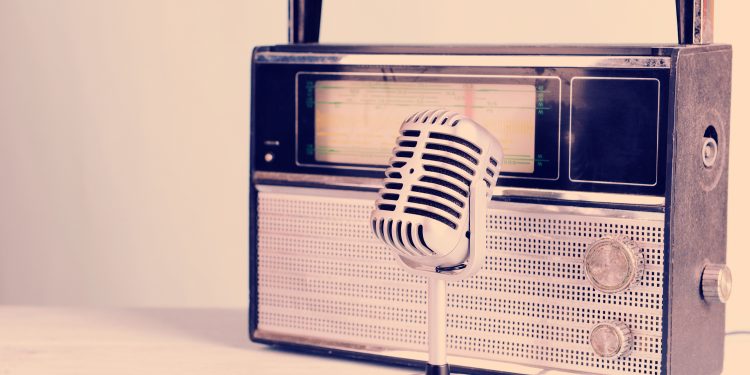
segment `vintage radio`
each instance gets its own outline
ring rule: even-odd
[[[316,43],[321,2],[291,2],[291,44],[255,48],[252,58],[252,96],[250,174],[250,336],[254,341],[335,355],[417,366],[426,359],[426,281],[399,268],[389,250],[372,234],[369,219],[400,122],[409,114],[426,107],[443,107],[467,113],[500,139],[506,155],[487,215],[487,262],[476,276],[448,285],[447,330],[450,362],[461,371],[536,374],[548,369],[592,374],[719,374],[722,368],[726,301],[732,280],[725,263],[730,94],[731,46],[710,44],[712,1],[678,2],[680,45],[641,46],[399,46],[325,45]]]

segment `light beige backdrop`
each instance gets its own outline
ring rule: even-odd
[[[286,1],[102,0],[0,0],[0,304],[27,304],[241,307],[247,304],[247,194],[248,182],[249,54],[253,45],[284,42],[286,35]],[[460,1],[396,0],[369,1],[325,0],[323,41],[535,43],[540,42],[672,42],[676,41],[673,0],[632,0],[628,2],[609,0]],[[747,308],[750,304],[750,256],[744,248],[750,185],[748,132],[750,88],[746,9],[740,9],[741,2],[716,1],[716,40],[735,45],[730,187],[729,260],[736,274],[735,293],[729,306],[729,328],[750,328]]]

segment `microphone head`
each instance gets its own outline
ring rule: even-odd
[[[483,196],[477,197],[485,206],[492,197],[492,188],[499,176],[503,155],[501,145],[487,130],[469,118],[458,113],[442,109],[433,109],[412,114],[402,124],[385,175],[384,186],[380,191],[371,216],[371,224],[375,235],[389,246],[406,263],[435,268],[450,268],[462,265],[469,256],[469,223],[470,191],[481,192]]]

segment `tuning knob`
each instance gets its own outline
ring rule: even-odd
[[[601,238],[589,245],[584,260],[584,270],[586,278],[596,290],[606,293],[615,293],[623,291],[640,282],[644,266],[644,261],[641,247],[636,242],[625,236],[619,235],[614,235]]]
[[[704,300],[708,302],[715,302],[726,303],[731,294],[732,284],[732,276],[729,267],[723,264],[709,264],[704,267],[701,278],[701,292]]]
[[[633,345],[633,335],[629,327],[624,323],[620,321],[609,321],[596,324],[591,330],[589,338],[590,344],[594,352],[599,356],[603,358],[616,358],[628,355]]]

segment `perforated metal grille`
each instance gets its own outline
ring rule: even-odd
[[[662,289],[663,275],[663,215],[612,210],[548,210],[546,206],[493,202],[488,214],[488,256],[486,266],[477,276],[448,286],[448,328],[449,352],[453,355],[604,374],[659,374],[661,366]],[[403,270],[396,264],[390,250],[372,235],[369,219],[375,197],[372,193],[309,194],[313,189],[288,188],[259,192],[258,200],[258,330],[361,347],[421,351],[426,350],[426,281]],[[643,246],[646,267],[642,283],[622,293],[606,294],[594,290],[584,277],[583,258],[588,244],[607,234],[625,234]],[[604,360],[594,354],[588,342],[589,330],[598,322],[616,319],[627,324],[634,333],[634,349],[626,358]]]

